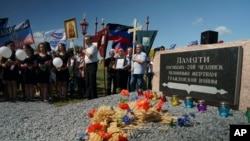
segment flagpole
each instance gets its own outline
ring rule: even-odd
[[[73,52],[75,56],[76,52],[74,44],[74,40],[71,40],[72,44],[71,44],[73,48]]]
[[[149,16],[147,16],[146,21],[146,31],[148,31],[149,20]],[[147,87],[149,82],[148,81],[148,77],[146,75],[146,87]],[[147,58],[149,58],[148,56],[147,54]],[[151,60],[152,59],[150,59],[150,60]],[[148,64],[147,63],[147,65],[148,65]],[[146,70],[147,70],[147,69],[146,68]],[[148,72],[147,71],[147,73],[148,73]]]
[[[133,29],[129,29],[128,32],[128,33],[133,32],[133,46],[132,57],[135,53],[135,51],[134,51],[136,43],[136,31],[138,30],[142,30],[142,26],[138,26],[137,28],[137,20],[135,17],[134,21],[134,25]],[[131,61],[131,73],[133,70],[133,64]]]
[[[104,90],[105,92],[104,93],[106,97],[107,95],[106,82],[106,75],[105,71],[106,73],[105,64],[105,57],[104,57],[102,61],[103,65],[104,70],[103,68],[104,80]],[[104,28],[104,20],[102,17],[102,24],[101,22],[102,28],[103,30]],[[107,55],[103,55],[105,56]],[[103,34],[103,33],[102,32],[102,34]],[[106,53],[106,52],[105,51],[105,53]]]
[[[149,20],[149,16],[147,16],[146,23],[146,30],[148,31]]]
[[[98,21],[97,23],[97,18],[96,16],[95,28],[95,36],[97,33],[97,29]]]

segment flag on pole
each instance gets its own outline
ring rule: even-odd
[[[8,18],[0,18],[0,30],[6,28],[8,22]]]
[[[196,39],[195,41],[191,41],[188,45],[189,48],[189,46],[198,45],[198,41]]]
[[[99,50],[100,56],[104,58],[106,57],[106,51],[108,43],[109,31],[108,27],[106,27],[104,28],[98,32],[92,37],[93,43],[96,43]]]
[[[152,46],[155,38],[157,34],[158,31],[156,30],[140,30],[136,32],[137,40],[137,42],[141,43],[143,46],[143,50],[147,55],[148,56]]]
[[[119,48],[123,48],[124,51],[126,51],[129,46],[132,46],[133,33],[128,33],[128,30],[134,27],[118,24],[116,24],[108,23],[107,26],[109,30],[109,35],[108,39],[111,40],[113,40],[112,48],[116,50]]]
[[[176,45],[177,44],[171,44],[169,50],[171,50],[175,49]]]
[[[43,36],[44,36],[44,41],[45,41],[49,42],[52,50],[57,50],[58,46],[59,43],[63,43],[65,44],[67,43],[66,40],[65,30],[63,29],[59,29],[55,30],[52,30],[45,32]]]
[[[4,45],[4,43],[11,40],[11,41],[15,42],[16,49],[21,47],[26,44],[30,44],[29,45],[34,43],[34,40],[32,32],[30,25],[29,20],[24,20],[26,21],[22,22],[19,24],[6,28],[0,30],[0,46]]]

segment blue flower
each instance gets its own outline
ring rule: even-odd
[[[180,118],[177,119],[177,125],[182,126],[180,127],[185,126],[191,126],[192,125],[190,116],[194,118],[195,118],[195,114],[193,113],[189,113],[191,114],[185,114]]]
[[[135,95],[134,95],[130,97],[130,101],[135,101],[139,99],[139,96]]]
[[[124,115],[122,119],[125,124],[129,124],[134,121],[134,118],[127,115]]]
[[[89,139],[89,134],[87,132],[83,132],[80,134],[79,141],[84,141],[85,139]]]

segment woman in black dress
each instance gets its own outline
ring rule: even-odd
[[[6,92],[8,96],[7,98],[15,102],[16,100],[17,87],[18,73],[18,63],[15,56],[15,45],[13,41],[10,41],[6,43],[5,46],[9,47],[12,53],[10,57],[9,58],[5,58],[1,57],[0,62],[1,62],[1,66],[3,69],[2,75],[3,77],[3,81],[6,86],[7,90],[4,92]]]
[[[37,53],[35,57],[36,59],[37,65],[36,70],[37,82],[40,88],[40,95],[42,96],[42,100],[45,102],[49,101],[48,100],[48,88],[50,77],[50,69],[49,69],[51,66],[52,56],[47,54],[46,45],[45,43],[39,43],[37,49],[38,55]]]
[[[35,73],[36,61],[33,48],[29,45],[24,45],[23,48],[24,51],[26,52],[27,56],[21,63],[20,65],[21,69],[22,82],[24,85],[24,91],[27,102],[28,101],[32,100],[33,96],[35,89],[34,91],[35,79]]]
[[[66,53],[66,48],[65,44],[61,43],[59,43],[58,48],[58,55],[57,53],[56,57],[60,57],[62,59],[63,63],[62,67],[56,68],[56,73],[55,71],[56,77],[56,81],[57,89],[59,93],[59,95],[61,99],[61,100],[65,100],[67,92],[69,77],[69,73],[68,66],[70,66],[70,55]]]

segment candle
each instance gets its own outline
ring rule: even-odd
[[[218,107],[219,113],[220,116],[223,117],[227,117],[229,114],[230,109],[227,102],[222,101],[221,103],[220,101],[220,106]]]
[[[197,106],[198,111],[201,112],[205,112],[207,107],[206,103],[205,105],[205,100],[199,100]]]
[[[152,100],[157,100],[157,93],[155,92],[153,92],[153,96]]]
[[[173,106],[175,106],[179,105],[179,100],[177,96],[178,95],[172,95],[172,97],[171,101]]]
[[[248,123],[250,123],[250,107],[247,107],[246,115],[248,119]]]
[[[188,108],[192,108],[193,106],[193,102],[192,97],[188,96],[187,96],[185,100],[185,107]]]

